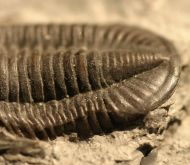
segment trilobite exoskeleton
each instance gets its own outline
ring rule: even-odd
[[[97,134],[104,132],[109,132],[123,124],[128,125],[134,120],[145,115],[162,104],[170,97],[173,92],[179,77],[179,59],[176,51],[173,45],[165,39],[151,32],[139,28],[119,25],[98,26],[92,25],[32,25],[28,26],[4,26],[0,28],[0,117],[0,125],[12,133],[23,137],[43,139],[53,138],[65,132],[76,132],[82,136]]]

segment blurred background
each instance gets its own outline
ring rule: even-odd
[[[185,15],[189,13],[190,5],[190,1],[188,0],[139,0],[95,0],[97,1],[91,0],[48,0],[44,1],[34,0],[0,0],[0,23],[18,23],[56,22],[99,22],[103,23],[108,22],[116,22],[120,21],[125,22],[139,22],[139,20],[135,20],[136,17],[140,17],[142,22],[147,17],[151,20],[155,22],[162,16],[166,16],[166,18],[175,21],[186,20],[190,19]],[[171,16],[167,17],[169,12]]]

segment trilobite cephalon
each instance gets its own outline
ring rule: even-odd
[[[0,125],[5,128],[10,132],[17,135],[30,138],[44,139],[53,138],[65,132],[75,132],[83,136],[108,132],[118,127],[122,124],[128,124],[137,118],[145,115],[165,102],[172,94],[179,77],[179,59],[176,51],[174,47],[170,42],[156,34],[136,27],[117,25],[104,25],[100,26],[92,25],[30,25],[28,26],[6,26],[0,27],[0,116]]]

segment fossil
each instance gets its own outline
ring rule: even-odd
[[[180,67],[178,54],[173,44],[166,39],[152,32],[136,27],[120,25],[79,25],[39,25],[17,26],[0,26],[0,33],[0,126],[5,128],[11,133],[23,137],[35,139],[51,139],[64,133],[77,132],[79,136],[89,136],[109,132],[123,125],[129,125],[134,121],[146,115],[149,111],[153,110],[165,102],[172,94],[179,78],[180,71]]]

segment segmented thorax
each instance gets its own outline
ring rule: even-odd
[[[2,27],[0,29],[0,111],[0,124],[5,127],[11,132],[23,136],[34,138],[47,138],[50,136],[55,136],[63,132],[78,132],[79,135],[94,134],[109,131],[123,123],[128,123],[133,119],[139,116],[144,115],[149,111],[155,109],[170,97],[176,85],[179,75],[179,60],[175,49],[172,44],[165,39],[153,33],[138,28],[118,25],[119,26],[67,25],[40,25],[38,26],[24,26]]]

